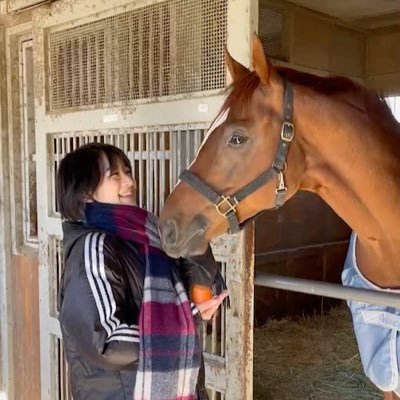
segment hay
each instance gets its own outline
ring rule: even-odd
[[[254,346],[254,400],[368,400],[383,399],[381,394],[363,373],[353,332],[349,310],[344,306],[332,309],[327,316],[308,317],[295,320],[272,320],[263,328],[255,329]]]

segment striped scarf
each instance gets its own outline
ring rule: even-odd
[[[87,203],[85,211],[86,224],[131,242],[136,246],[145,266],[144,290],[143,301],[139,317],[140,347],[139,360],[133,400],[197,400],[196,386],[201,360],[202,349],[197,337],[191,307],[186,293],[177,271],[175,261],[167,256],[162,250],[158,230],[158,224],[157,217],[143,209],[135,206],[117,205],[98,203]]]

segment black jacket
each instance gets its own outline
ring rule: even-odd
[[[65,265],[60,284],[59,299],[59,316],[66,357],[69,365],[71,388],[74,400],[119,400],[132,399],[139,351],[138,317],[142,302],[144,275],[144,268],[138,260],[134,246],[119,238],[84,226],[78,223],[63,222],[64,238],[64,257]],[[205,256],[190,261],[180,260],[177,265],[187,289],[192,282],[200,281],[211,285],[214,280],[218,267],[209,251]],[[207,398],[205,394],[203,368],[199,378],[198,392],[200,398]]]

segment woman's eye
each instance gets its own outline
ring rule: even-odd
[[[236,133],[232,135],[229,140],[229,145],[234,146],[238,146],[243,144],[246,143],[247,139],[247,137],[241,134],[238,134]]]

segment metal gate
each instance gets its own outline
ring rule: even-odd
[[[233,54],[245,64],[249,64],[251,32],[256,29],[257,1],[251,0],[147,0],[137,1],[115,0],[106,4],[93,0],[85,1],[58,1],[52,6],[36,10],[34,17],[34,35],[36,135],[40,279],[41,375],[42,399],[70,399],[67,381],[67,367],[63,355],[60,331],[57,319],[56,297],[62,266],[61,242],[62,232],[55,196],[55,174],[60,161],[65,154],[82,144],[93,141],[115,144],[127,153],[139,184],[139,204],[156,213],[160,211],[167,195],[176,182],[179,171],[190,163],[222,101],[222,91],[226,84],[223,47],[226,42]],[[221,309],[221,319],[213,319],[211,331],[204,330],[203,341],[205,347],[206,381],[212,399],[250,399],[252,395],[253,240],[253,231],[249,228],[245,234],[219,239],[213,246],[215,255],[226,278],[232,299],[231,310]]]

